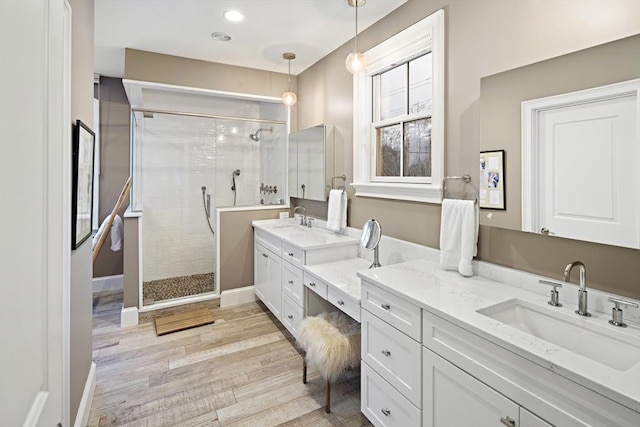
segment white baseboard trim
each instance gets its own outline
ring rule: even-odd
[[[93,292],[99,292],[115,290],[122,290],[124,286],[124,278],[123,274],[119,274],[121,275],[116,275],[99,277],[93,278]]]
[[[256,301],[256,298],[253,285],[250,286],[222,291],[220,298],[220,307],[223,308],[227,307],[251,302]]]
[[[87,426],[88,424],[91,406],[96,386],[96,365],[93,361],[91,365],[77,413],[75,418],[74,427],[80,427]]]
[[[138,307],[126,307],[128,308],[123,307],[121,313],[121,328],[124,328],[138,325],[139,320],[138,315]]]

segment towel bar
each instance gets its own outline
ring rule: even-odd
[[[464,197],[465,193],[459,194],[447,194],[447,190],[446,181],[449,180],[462,180],[465,184],[469,184],[471,181],[471,176],[468,174],[464,174],[461,176],[447,176],[443,178],[442,193],[442,201],[446,198],[455,199],[465,199]],[[468,200],[474,200],[474,203],[477,204],[478,200],[476,196],[475,198]]]

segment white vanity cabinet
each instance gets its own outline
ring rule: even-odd
[[[280,285],[281,287],[282,261],[280,256],[259,243],[255,241],[254,246],[254,283],[255,293],[260,299],[272,312],[278,318],[280,318],[281,306],[281,296]]]
[[[422,394],[421,330],[421,308],[398,297],[362,279],[361,290],[361,323],[362,339],[361,356],[362,360],[361,383],[361,410],[375,426],[419,426],[421,422]]]
[[[285,237],[276,237],[279,228],[274,228],[274,233],[270,233],[256,226],[254,230],[254,287],[255,293],[265,304],[294,337],[297,337],[298,326],[307,313],[316,314],[321,311],[315,299],[310,298],[305,293],[303,266],[323,263],[357,257],[357,240],[346,236],[336,236],[327,232],[328,238],[336,240],[336,242],[324,244],[306,245],[296,244]],[[293,236],[301,236],[305,239],[312,240],[312,233],[324,233],[324,231],[310,230],[301,230]],[[285,227],[290,230],[295,227]]]
[[[461,425],[508,426],[518,427],[567,426],[639,426],[640,414],[610,399],[507,350],[471,332],[425,310],[423,316],[423,427]]]

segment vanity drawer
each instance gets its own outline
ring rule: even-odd
[[[356,321],[360,322],[360,305],[351,299],[346,296],[343,292],[333,286],[329,286],[327,294],[327,300],[332,304],[348,315]]]
[[[281,322],[294,337],[297,338],[298,330],[299,326],[301,322],[304,317],[304,312],[303,308],[292,301],[286,294],[282,294]]]
[[[327,293],[328,285],[322,280],[313,275],[305,270],[303,284],[317,294],[325,300],[327,299]]]
[[[362,363],[361,368],[361,412],[376,426],[396,426],[400,427],[421,425],[421,411],[397,391],[371,368],[366,363]]]
[[[362,314],[362,358],[367,364],[392,385],[416,406],[421,409],[422,403],[421,383],[422,379],[421,345],[417,342],[367,311],[363,309]]]
[[[282,263],[282,276],[283,280],[282,285],[282,292],[286,295],[295,303],[301,307],[303,304],[303,284],[302,277],[303,273],[301,269],[287,263]]]
[[[254,230],[254,239],[259,243],[268,249],[280,255],[281,249],[281,241],[277,238],[266,232],[260,229],[256,228]]]
[[[281,257],[285,260],[300,268],[304,265],[304,251],[289,244],[283,241],[282,244],[282,250]]]
[[[381,319],[390,324],[418,342],[421,340],[421,309],[417,306],[394,295],[362,279],[361,302],[362,307]]]

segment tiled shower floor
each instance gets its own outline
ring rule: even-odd
[[[182,276],[143,282],[143,305],[150,305],[160,301],[164,301],[187,296],[210,292],[214,292],[214,272],[210,273],[198,274],[187,276]]]

